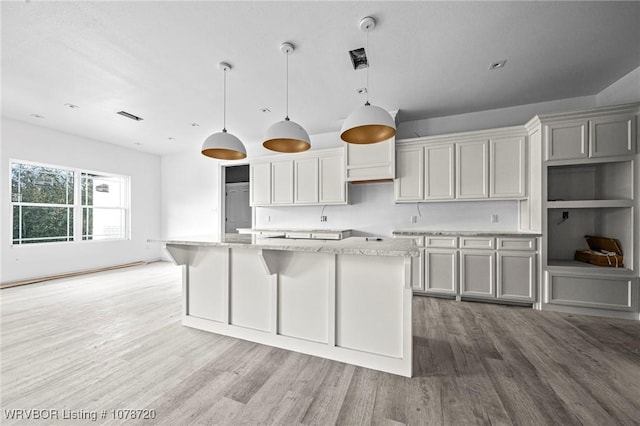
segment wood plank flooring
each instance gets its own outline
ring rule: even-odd
[[[567,425],[638,425],[640,420],[640,322],[544,312],[524,308],[414,297],[414,377],[410,379],[187,328],[180,324],[181,269],[167,262],[1,290],[1,424],[220,424],[227,425],[358,424],[466,425],[470,424]],[[61,420],[9,420],[7,409],[56,409]],[[114,420],[112,409],[155,409],[155,420]],[[62,420],[63,413],[97,410],[98,421]]]

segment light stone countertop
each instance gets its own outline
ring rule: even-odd
[[[262,232],[276,232],[280,233],[291,232],[299,232],[322,233],[335,233],[351,231],[351,229],[320,229],[298,228],[291,228],[271,229],[261,228],[263,229],[243,228],[238,228],[238,232],[246,234]]]
[[[393,236],[468,236],[472,237],[474,236],[513,237],[537,237],[541,236],[541,233],[514,231],[444,231],[436,230],[414,229],[406,229],[402,230],[393,230]]]
[[[149,240],[153,242],[160,242],[166,244],[200,246],[251,248],[269,250],[292,251],[359,255],[380,256],[419,257],[419,251],[414,241],[406,239],[366,237],[351,237],[340,240],[307,240],[276,238],[266,238],[243,234],[225,234],[219,235],[181,237],[171,238],[164,240]]]

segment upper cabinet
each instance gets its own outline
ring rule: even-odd
[[[488,197],[488,168],[489,164],[488,157],[488,147],[489,145],[487,140],[476,141],[456,144],[456,198],[461,199],[480,199]]]
[[[395,165],[395,137],[385,141],[371,144],[357,144],[345,143],[346,159],[346,180],[350,182],[381,180],[390,180],[396,178]]]
[[[313,151],[298,154],[283,154],[260,158],[252,161],[250,166],[251,206],[285,206],[331,204],[347,204],[347,190],[344,175],[344,148]]]
[[[514,137],[504,137],[491,139],[489,142],[489,156],[490,172],[489,181],[490,187],[489,196],[492,198],[524,198],[526,195],[526,145],[524,136],[518,136]]]
[[[395,182],[395,202],[416,202],[431,201],[501,199],[522,199],[526,197],[526,132],[522,126],[442,136],[411,139],[398,142],[396,156],[397,178]]]
[[[636,116],[632,113],[617,113],[614,109],[610,115],[605,110],[600,112],[585,112],[581,118],[580,113],[560,114],[549,116],[536,117],[533,121],[542,126],[545,145],[545,160],[550,162],[559,161],[584,160],[614,157],[622,157],[635,154],[636,150]]]

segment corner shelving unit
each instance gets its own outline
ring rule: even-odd
[[[637,152],[638,141],[637,128],[639,104],[621,106],[536,117],[527,124],[531,139],[540,141],[542,159],[541,200],[542,243],[540,301],[538,308],[563,312],[635,319],[639,319],[639,290],[638,229],[640,158]],[[573,260],[576,249],[588,248],[585,238],[586,234],[614,238],[620,243],[624,257],[624,267],[601,267]]]

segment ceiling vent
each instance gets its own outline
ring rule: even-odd
[[[116,113],[118,114],[136,121],[141,121],[144,119],[140,117],[129,113],[124,111],[120,111]]]
[[[365,48],[360,48],[353,50],[349,51],[350,60],[353,66],[354,70],[368,68],[368,62],[365,50]]]

